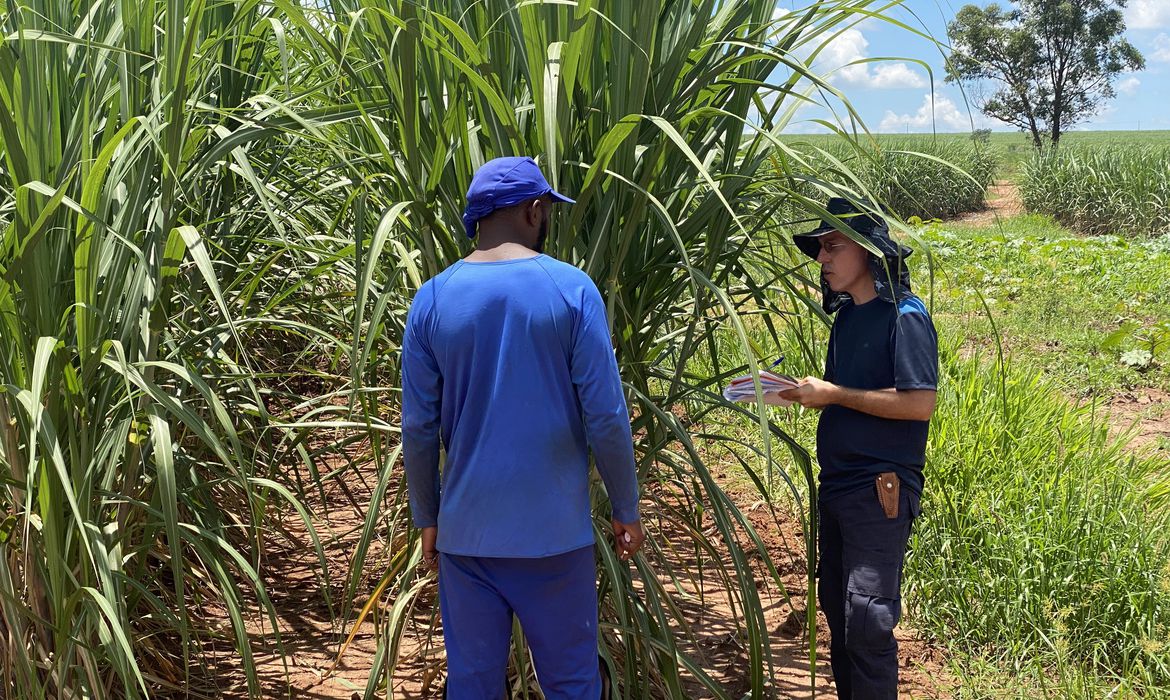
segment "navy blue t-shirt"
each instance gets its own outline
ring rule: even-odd
[[[844,387],[869,390],[894,388],[898,390],[936,389],[938,378],[937,334],[926,307],[918,297],[911,295],[895,305],[878,297],[862,305],[847,304],[838,311],[830,334],[825,373],[825,380]],[[921,496],[924,483],[923,471],[929,421],[901,420],[882,418],[837,405],[831,405],[824,409],[819,422],[817,436],[817,454],[820,465],[821,498],[827,500],[855,491],[872,487],[877,474],[895,470],[906,488]]]

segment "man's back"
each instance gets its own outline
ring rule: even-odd
[[[440,504],[437,484],[411,496],[417,525],[439,525],[438,549],[444,553],[485,557],[544,557],[593,544],[588,487],[588,435],[614,500],[615,515],[636,519],[636,487],[630,481],[632,458],[628,417],[600,296],[591,280],[580,270],[542,255],[496,262],[459,261],[419,289],[409,314],[403,350],[403,441],[409,480],[426,483],[425,467],[436,460],[433,436],[438,432],[447,451]]]

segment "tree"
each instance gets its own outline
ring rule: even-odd
[[[962,8],[947,28],[954,52],[948,63],[947,82],[990,81],[999,85],[978,106],[988,116],[1030,132],[1035,146],[1040,147],[1045,134],[1055,146],[1065,130],[1093,115],[1105,101],[1114,97],[1113,80],[1123,71],[1144,69],[1144,57],[1122,36],[1125,28],[1122,12],[1127,0],[1013,0],[1014,9],[1005,10],[995,3],[983,8],[972,4]]]

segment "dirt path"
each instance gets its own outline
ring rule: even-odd
[[[277,614],[284,658],[275,650],[275,637],[267,618],[254,613],[260,608],[253,603],[253,614],[246,620],[264,698],[350,698],[364,690],[376,650],[376,628],[369,620],[361,626],[345,657],[334,667],[338,652],[349,630],[334,626],[334,610],[340,605],[376,476],[371,470],[360,479],[332,480],[325,485],[324,496],[312,492],[304,505],[310,512],[328,562],[328,577],[325,581],[307,529],[295,512],[287,512],[273,522],[263,555],[261,573]],[[233,698],[249,697],[241,660],[232,652],[216,652],[218,697]],[[360,610],[375,586],[388,550],[385,542],[375,541],[367,558],[376,564],[365,567],[355,603]]]
[[[999,180],[989,187],[987,201],[987,208],[981,211],[963,214],[956,220],[962,223],[976,225],[989,225],[1001,220],[1024,213],[1024,208],[1020,199],[1018,188],[1015,184],[1007,180]]]

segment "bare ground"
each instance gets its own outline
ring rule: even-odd
[[[335,629],[323,591],[328,590],[335,606],[339,603],[374,476],[368,473],[364,482],[349,482],[349,494],[331,481],[324,497],[305,504],[313,513],[329,562],[329,580],[324,588],[316,572],[320,568],[303,523],[293,514],[283,517],[265,553],[264,577],[277,612],[286,659],[276,653],[271,626],[253,615],[248,625],[265,698],[360,698],[373,666],[378,630],[366,620],[338,663],[338,652],[348,630]],[[805,608],[804,546],[799,519],[782,509],[775,510],[748,491],[732,491],[731,496],[746,512],[780,570],[788,597],[773,583],[761,583],[759,589],[772,644],[773,681],[777,698],[811,698],[807,646],[801,626]],[[747,653],[725,592],[716,585],[715,566],[681,558],[671,564],[676,572],[689,572],[677,597],[694,637],[679,629],[676,635],[685,651],[734,698],[749,690]],[[425,636],[437,612],[434,581],[429,581],[410,618],[399,665],[392,681],[394,698],[438,698],[443,672],[441,634],[428,641]],[[943,698],[951,696],[942,652],[918,638],[911,630],[899,629],[903,698]],[[216,697],[249,697],[242,666],[225,640],[211,655],[214,661]],[[383,570],[390,549],[386,542],[375,542],[364,579],[356,608],[364,604]],[[827,661],[827,625],[819,615],[816,697],[833,694]],[[672,537],[651,513],[645,519],[651,536]],[[707,697],[710,693],[692,679],[687,686],[691,698]],[[768,581],[760,564],[756,580]],[[696,588],[703,568],[704,591]]]
[[[1127,432],[1132,433],[1132,439],[1129,444],[1132,449],[1161,456],[1170,459],[1170,392],[1157,389],[1141,389],[1130,391],[1124,391],[1111,398],[1107,406],[1108,419],[1111,430],[1116,434]]]
[[[1024,208],[1020,199],[1018,188],[1014,183],[1004,180],[1000,180],[991,185],[988,190],[987,207],[981,211],[968,213],[958,217],[958,221],[969,224],[978,225],[992,225],[999,221],[1024,213]]]

